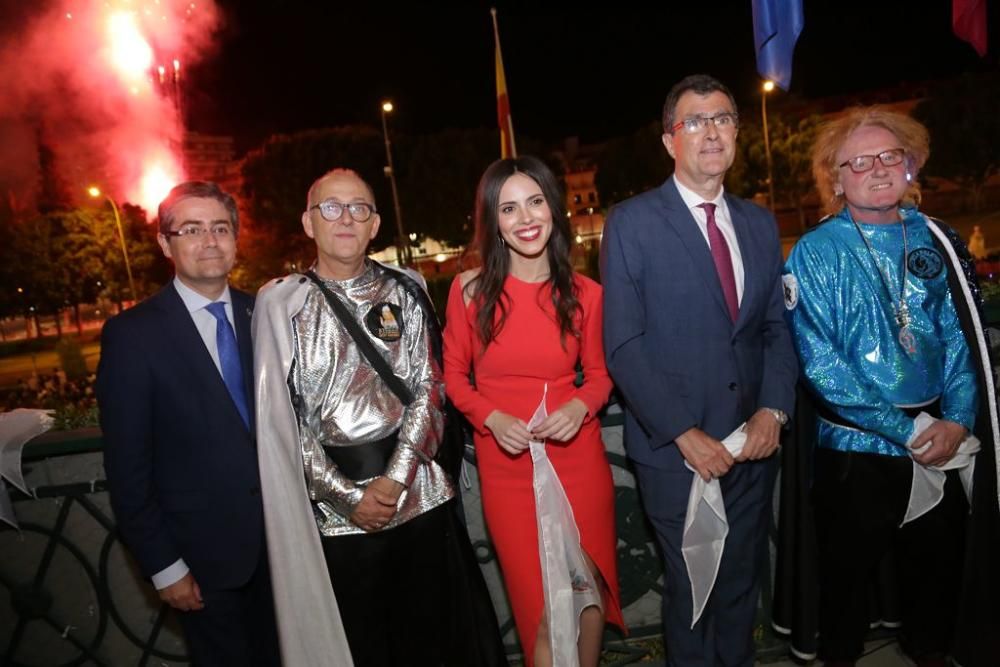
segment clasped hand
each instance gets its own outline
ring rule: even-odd
[[[741,452],[736,461],[758,460],[771,456],[779,446],[781,426],[772,413],[765,409],[759,409],[748,421],[743,429],[746,435],[746,440]]]
[[[383,528],[392,518],[396,512],[396,505],[404,486],[386,477],[379,477],[368,484],[361,500],[355,508],[350,518],[353,523],[367,532],[372,532]]]
[[[914,454],[913,459],[925,467],[939,467],[950,461],[969,432],[963,425],[942,419],[935,422],[915,437],[910,445],[911,450],[918,450],[929,442],[933,444],[927,450],[919,454]]]
[[[551,440],[561,442],[567,442],[575,437],[588,413],[586,405],[579,398],[573,398],[549,415],[533,431],[529,430],[526,422],[509,414],[496,410],[486,419],[485,425],[491,432],[501,448],[512,455],[519,455],[528,448],[531,441]]]
[[[188,572],[178,581],[158,591],[159,598],[174,608],[180,611],[197,611],[203,609],[204,605],[200,589],[192,574]]]
[[[719,441],[697,428],[692,428],[676,437],[675,441],[685,460],[706,482],[725,475],[733,465],[734,459],[725,446]]]
[[[685,460],[705,481],[720,477],[728,473],[734,463],[750,460],[758,460],[771,456],[778,447],[780,435],[780,424],[768,410],[761,409],[754,414],[743,428],[747,438],[738,457],[733,457],[723,443],[697,428],[692,428],[677,437],[675,441]]]

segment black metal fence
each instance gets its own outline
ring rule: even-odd
[[[98,665],[162,665],[187,663],[185,647],[175,618],[144,580],[118,540],[104,482],[100,433],[96,428],[82,431],[45,434],[26,445],[23,466],[36,498],[12,490],[21,530],[0,529],[0,591],[8,597],[0,602],[0,643],[3,665],[45,666]],[[627,666],[648,654],[645,644],[632,640],[658,637],[662,565],[621,444],[621,414],[609,414],[602,423],[614,477],[621,599],[630,631],[629,643],[614,630],[607,632],[605,664]],[[516,661],[520,650],[499,574],[495,553],[482,528],[474,466],[472,485],[465,494],[471,536],[493,596],[512,661]],[[765,575],[757,640],[761,659],[785,654],[785,645],[769,631],[770,567]]]

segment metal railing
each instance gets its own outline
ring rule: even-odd
[[[9,605],[0,604],[0,646],[3,665],[158,665],[187,663],[184,643],[170,608],[161,603],[118,540],[103,477],[100,431],[92,430],[45,434],[25,446],[23,464],[35,498],[13,491],[15,507],[21,520],[20,531],[0,530],[0,588],[7,590]],[[631,637],[627,643],[615,629],[605,633],[605,664],[628,665],[647,655],[647,649],[631,640],[659,636],[662,564],[651,528],[643,512],[633,476],[621,445],[621,413],[606,414],[602,426],[614,477],[621,599]],[[511,658],[516,661],[520,651],[494,551],[482,522],[474,458],[470,449],[466,452],[472,484],[463,494],[473,543],[487,579]],[[761,659],[784,654],[786,645],[775,637],[764,620],[770,616],[770,571],[767,567],[757,639]]]

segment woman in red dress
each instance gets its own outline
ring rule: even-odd
[[[450,291],[444,337],[445,391],[473,425],[484,513],[498,556],[527,664],[543,667],[553,664],[544,596],[529,440],[541,441],[571,505],[585,558],[600,591],[600,606],[589,606],[580,613],[577,652],[582,666],[597,666],[605,619],[623,628],[617,577],[613,483],[596,416],[613,388],[603,358],[601,287],[592,280],[573,272],[569,257],[571,234],[555,175],[537,158],[526,156],[494,162],[485,172],[476,191],[477,243],[483,267],[457,275]],[[547,387],[547,418],[530,432],[528,424]],[[584,381],[581,387],[575,385],[577,363],[582,364]]]

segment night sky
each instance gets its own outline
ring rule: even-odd
[[[235,135],[239,150],[250,148],[272,133],[353,123],[378,124],[381,99],[390,97],[398,108],[391,121],[396,131],[418,133],[453,127],[492,127],[495,123],[493,41],[488,2],[424,3],[379,3],[219,0],[227,21],[218,36],[218,52],[188,74],[188,122],[194,129]],[[669,85],[688,73],[703,71],[723,79],[733,90],[744,112],[757,108],[759,79],[756,74],[750,0],[735,2],[606,3],[584,10],[581,3],[496,3],[515,133],[555,142],[575,134],[588,143],[627,133],[657,118]],[[991,17],[991,52],[985,61],[951,32],[951,0],[839,2],[805,1],[805,27],[796,49],[791,93],[807,98],[847,94],[905,82],[919,82],[997,68],[997,10]]]

